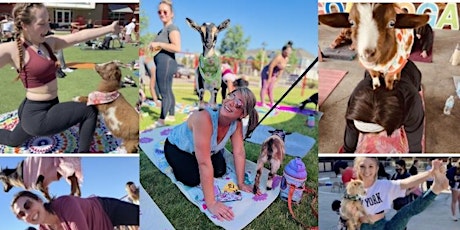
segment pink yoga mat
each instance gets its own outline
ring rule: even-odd
[[[348,71],[339,70],[327,69],[319,69],[319,100],[319,106],[323,105],[322,104],[327,98],[343,78],[346,74]]]

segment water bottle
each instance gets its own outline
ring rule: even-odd
[[[452,95],[448,97],[445,103],[444,109],[443,112],[445,115],[450,115],[455,102],[454,97],[453,95]]]
[[[315,126],[315,118],[314,114],[309,114],[307,121],[307,126],[311,128]]]

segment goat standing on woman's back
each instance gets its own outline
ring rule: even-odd
[[[341,28],[352,28],[352,39],[358,53],[359,61],[369,72],[373,80],[373,85],[374,89],[380,86],[379,76],[383,75],[385,80],[386,88],[392,90],[394,86],[394,82],[400,79],[400,72],[405,65],[409,56],[414,39],[413,34],[413,29],[424,25],[428,22],[429,16],[425,15],[405,14],[395,3],[354,3],[349,13],[336,13],[319,15],[320,22],[329,26]]]
[[[228,19],[217,26],[212,23],[204,23],[199,27],[191,18],[186,18],[188,25],[200,33],[203,46],[203,52],[199,58],[199,63],[196,76],[196,84],[199,101],[199,110],[204,109],[204,103],[203,98],[205,89],[211,91],[210,106],[217,112],[216,100],[217,94],[221,86],[222,79],[221,64],[220,58],[215,54],[215,47],[218,33],[229,26],[230,20]]]

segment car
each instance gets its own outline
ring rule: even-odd
[[[188,78],[189,79],[193,76],[195,75],[195,69],[187,67],[181,64],[179,64],[177,70],[177,71],[174,76],[176,78],[180,78],[184,76]]]

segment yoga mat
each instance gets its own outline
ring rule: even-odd
[[[348,71],[337,70],[329,69],[321,69],[321,68],[318,70],[319,74],[319,90],[318,88],[319,94],[319,100],[318,105],[321,106],[322,104],[332,92],[339,83],[347,73]]]
[[[426,53],[428,54],[427,58],[423,58],[420,56],[421,52],[421,50],[414,50],[410,55],[409,59],[413,61],[429,63],[432,63],[433,59],[433,56],[431,51]]]
[[[168,126],[155,129],[150,129],[140,133],[140,147],[159,170],[168,176],[190,202],[197,206],[213,223],[226,229],[242,229],[251,222],[269,206],[277,197],[279,193],[279,188],[280,178],[278,175],[274,180],[274,185],[272,190],[266,191],[264,186],[260,187],[263,194],[258,196],[251,193],[242,192],[242,201],[225,202],[225,204],[231,207],[235,215],[233,221],[220,221],[208,211],[204,202],[204,198],[202,190],[200,186],[190,187],[184,185],[176,180],[173,174],[172,169],[166,161],[163,150],[164,142],[174,126]],[[227,165],[227,173],[221,178],[216,178],[214,181],[215,190],[223,191],[223,187],[229,182],[237,184],[233,156],[230,152],[225,151],[224,155]],[[253,183],[256,172],[256,163],[250,161],[246,161],[246,166],[245,171],[249,176],[249,178]],[[268,175],[268,170],[264,168],[261,178],[261,185],[265,185]],[[185,225],[180,227],[186,228]]]
[[[70,62],[72,63],[67,63],[67,65],[69,68],[76,69],[94,69],[95,65],[95,63],[81,62]]]
[[[355,59],[356,53],[355,51],[349,49],[349,45],[344,45],[337,47],[334,49],[329,48],[331,47],[326,47],[326,48],[322,50],[324,56],[323,57],[323,58],[327,58],[343,60],[347,60],[351,61]]]
[[[77,125],[76,125],[64,131],[55,135],[49,136],[32,137],[19,147],[12,147],[4,145],[0,145],[0,153],[76,153],[78,150],[78,135],[79,129]],[[127,152],[119,148],[121,141],[110,134],[101,116],[98,116],[98,120],[92,144],[90,148],[90,153],[114,153]],[[17,110],[0,115],[0,129],[5,129],[12,130],[17,124],[19,120],[17,114]]]
[[[139,189],[140,189],[140,225],[142,229],[149,229],[170,230],[174,230],[173,226],[159,208],[150,196],[141,185]]]
[[[303,158],[310,150],[312,148],[316,141],[313,137],[306,136],[295,132],[285,137],[285,150],[287,155],[299,157]],[[263,125],[259,125],[253,132],[250,138],[246,139],[249,142],[257,144],[262,144],[271,134],[267,131],[271,130],[275,130],[275,128],[268,126]]]
[[[288,112],[300,114],[307,116],[308,116],[311,114],[316,115],[320,118],[322,117],[323,113],[320,111],[313,110],[308,108],[306,108],[302,110],[299,109],[298,106],[288,106],[282,105],[278,107],[278,110]]]

